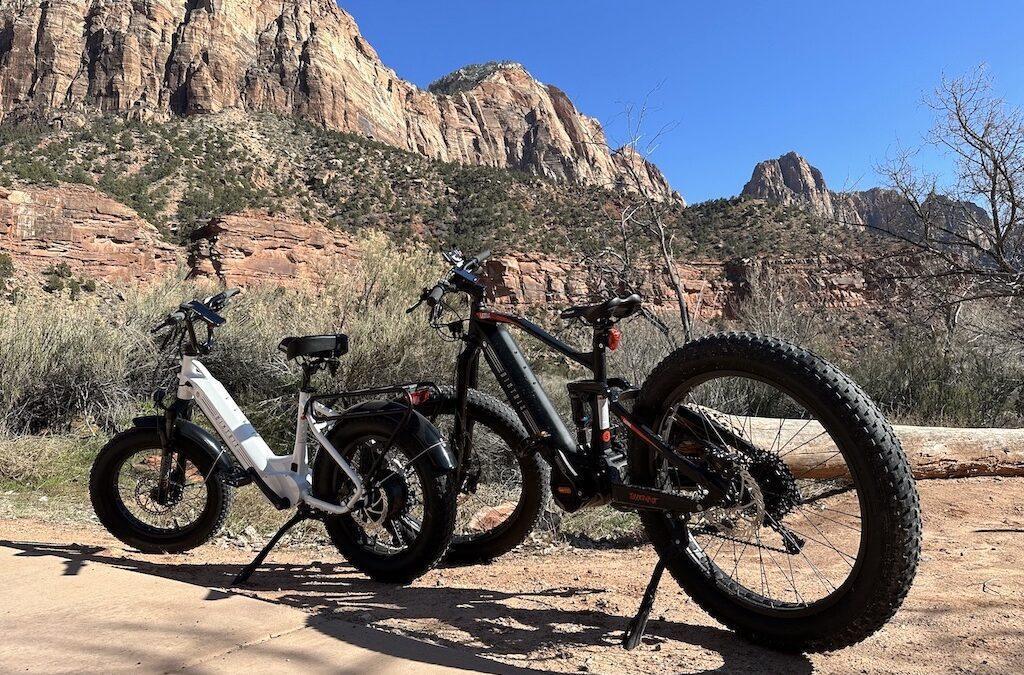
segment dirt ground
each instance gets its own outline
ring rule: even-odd
[[[484,566],[437,569],[406,589],[390,587],[365,580],[329,549],[279,549],[246,588],[232,591],[305,610],[313,619],[324,614],[436,644],[456,647],[499,664],[535,671],[622,673],[711,672],[1019,672],[1024,648],[1024,478],[979,478],[919,482],[925,525],[924,553],[917,581],[903,609],[883,631],[862,644],[836,653],[799,656],[777,654],[746,644],[701,612],[666,575],[644,645],[629,653],[618,646],[622,630],[635,610],[654,562],[651,549],[589,550],[564,547],[519,552]],[[0,519],[1,543],[35,553],[63,557],[70,574],[80,565],[106,564],[170,578],[222,590],[253,552],[224,544],[211,544],[185,556],[145,556],[123,548],[96,525]]]

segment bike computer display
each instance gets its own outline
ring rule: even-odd
[[[194,312],[203,320],[214,327],[218,327],[226,323],[226,320],[203,303],[194,300],[184,307]]]

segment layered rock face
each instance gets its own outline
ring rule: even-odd
[[[66,263],[73,272],[86,278],[115,282],[145,282],[173,270],[179,262],[179,250],[162,239],[155,228],[139,217],[137,213],[91,188],[83,186],[65,186],[60,188],[22,190],[11,190],[0,187],[0,251],[11,256],[16,270],[37,273],[61,263]]]
[[[347,235],[316,224],[309,224],[297,219],[250,212],[217,218],[193,234],[188,258],[191,275],[217,278],[229,285],[250,286],[262,284],[284,287],[296,287],[320,282],[331,274],[350,270],[358,261],[359,251]]]
[[[216,278],[224,284],[247,286],[262,284],[284,287],[316,286],[332,275],[350,273],[357,264],[360,253],[355,243],[343,233],[293,219],[252,212],[217,219],[193,235],[189,264],[192,275]],[[502,255],[488,262],[485,272],[489,301],[527,312],[539,312],[587,299],[600,291],[591,278],[575,264],[535,252]],[[807,302],[838,309],[868,307],[879,295],[859,273],[852,272],[844,262],[817,258],[775,260],[773,264],[783,281],[803,289]],[[708,319],[731,315],[759,268],[755,262],[743,260],[730,262],[700,261],[676,265],[691,312]],[[675,295],[666,276],[652,271],[644,277],[651,280],[641,291],[649,305],[666,312],[676,312]]]
[[[662,199],[676,196],[657,168],[635,156],[610,152],[600,124],[579,113],[563,91],[536,81],[521,65],[504,63],[466,68],[442,79],[428,92],[398,78],[362,37],[352,17],[328,0],[6,0],[0,6],[0,120],[5,115],[42,110],[48,114],[84,106],[145,117],[211,112],[238,107],[298,116],[337,130],[362,134],[397,147],[442,160],[518,169],[561,180],[631,189]]]

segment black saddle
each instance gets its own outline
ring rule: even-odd
[[[561,312],[560,316],[567,320],[579,319],[589,324],[596,324],[602,322],[623,319],[639,311],[642,305],[642,298],[636,293],[622,298],[616,297],[597,304],[573,306]]]
[[[287,359],[291,360],[301,356],[312,358],[335,358],[347,353],[349,345],[348,336],[343,334],[334,334],[332,335],[325,335],[284,338],[279,345],[279,350],[285,353]]]

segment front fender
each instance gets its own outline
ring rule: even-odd
[[[176,423],[175,430],[175,436],[185,438],[207,454],[216,465],[218,471],[231,472],[234,468],[230,455],[216,437],[198,425],[188,420],[179,419]],[[139,428],[153,428],[160,429],[164,423],[164,417],[155,415],[135,418],[133,421],[135,426]]]

